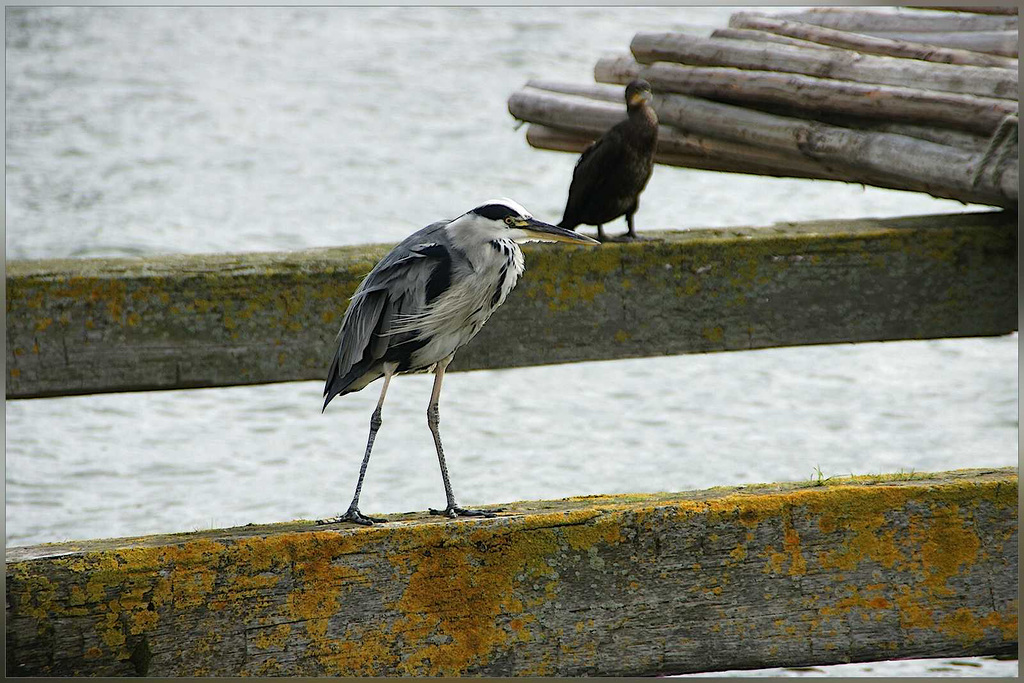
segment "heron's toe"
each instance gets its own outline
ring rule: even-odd
[[[383,523],[389,521],[384,518],[372,517],[364,515],[356,507],[351,507],[347,512],[341,515],[326,519],[317,520],[317,525],[324,525],[342,522],[350,522],[366,526],[370,526],[376,523]]]
[[[488,511],[462,508],[458,506],[449,506],[443,510],[437,510],[432,508],[428,511],[433,515],[442,515],[450,518],[463,517],[479,517],[492,518],[497,516],[495,511]],[[500,507],[497,511],[501,511]]]

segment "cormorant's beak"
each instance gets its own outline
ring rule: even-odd
[[[634,93],[630,100],[630,105],[635,106],[643,102],[651,102],[653,98],[651,91],[641,91]]]
[[[529,239],[534,240],[553,242],[562,242],[593,245],[600,244],[600,242],[570,230],[529,218],[518,223],[516,227],[526,233]]]

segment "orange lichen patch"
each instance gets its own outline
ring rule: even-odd
[[[966,645],[981,640],[984,636],[984,627],[970,609],[965,607],[944,618],[939,626],[939,630],[948,636],[956,639]]]
[[[799,536],[792,525],[791,520],[787,519],[784,531],[784,547],[790,561],[790,566],[789,575],[794,576],[801,575],[806,573],[806,562],[800,548],[800,541]]]
[[[63,286],[54,286],[49,293],[50,298],[67,298],[81,302],[88,302],[102,305],[105,310],[110,321],[119,324],[124,324],[123,313],[127,297],[127,288],[124,280],[119,278],[70,277]]]
[[[1009,642],[1016,640],[1018,633],[1018,611],[1017,602],[1015,599],[1003,615],[995,611],[990,612],[987,616],[981,619],[980,623],[982,627],[1000,629],[1003,639]]]
[[[882,594],[886,587],[883,583],[873,586],[867,586],[862,589],[854,586],[849,589],[849,595],[837,601],[832,605],[826,605],[818,608],[819,616],[832,617],[846,614],[853,608],[860,610],[865,621],[868,617],[868,612],[879,610],[891,610],[894,604]]]
[[[934,606],[921,600],[922,596],[920,589],[912,589],[908,586],[903,585],[899,587],[899,594],[894,598],[898,609],[901,628],[905,630],[913,628],[931,629],[935,627],[934,615]]]
[[[981,544],[980,540],[961,515],[959,505],[932,507],[932,520],[930,524],[911,524],[910,537],[920,548],[920,561],[926,576],[924,583],[935,595],[949,595],[953,590],[946,586],[947,580],[957,574],[961,565],[970,566],[974,562]]]
[[[284,623],[276,626],[263,628],[258,629],[251,640],[252,644],[257,648],[265,650],[280,650],[284,648],[292,629],[291,623]]]

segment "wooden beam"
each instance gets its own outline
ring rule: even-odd
[[[991,135],[1005,118],[1019,114],[1018,104],[1010,100],[985,98],[906,87],[873,85],[793,73],[721,67],[697,67],[667,62],[644,65],[624,56],[600,58],[595,66],[595,80],[606,83],[627,82],[639,76],[648,80],[657,92],[679,93],[752,105],[775,104],[812,112],[838,113],[946,127],[960,128],[987,135]]]
[[[988,154],[947,146],[912,136],[838,126],[807,119],[768,113],[751,108],[671,92],[654,96],[654,104],[660,123],[658,151],[689,155],[700,153],[740,163],[749,157],[753,168],[778,163],[778,170],[815,171],[818,178],[860,182],[885,187],[927,192],[939,197],[1016,209],[1019,189],[1018,166],[1010,152],[1015,149],[1016,118],[1009,118],[1004,125],[1007,135],[992,138],[1003,142],[992,147],[1000,153]],[[509,101],[510,112],[519,119],[576,132],[600,130],[598,121],[618,121],[622,115],[618,106],[527,88],[513,94]],[[642,68],[627,58],[620,60],[600,60],[595,71],[599,79],[628,81],[639,73],[656,88],[685,89],[676,71],[689,69],[678,65],[656,65]],[[700,144],[697,140],[717,140],[717,144]],[[590,121],[591,125],[581,131],[579,124]]]
[[[473,341],[457,355],[453,369],[504,368],[554,363],[810,344],[1006,334],[1017,329],[1016,214],[1000,212],[781,224],[769,227],[647,232],[640,213],[639,230],[655,240],[595,248],[530,245],[525,246],[527,269],[518,287]],[[7,398],[20,398],[104,392],[222,386],[324,378],[348,296],[389,246],[379,245],[321,249],[284,253],[185,255],[146,258],[19,261],[7,262]]]
[[[926,12],[898,12],[866,11],[861,8],[814,8],[809,10],[773,14],[774,18],[809,23],[840,30],[856,32],[892,31],[913,32],[956,32],[1011,31],[1018,29],[1017,16],[973,16],[969,14],[937,14]]]
[[[852,50],[857,52],[943,63],[1010,69],[1016,72],[1018,68],[1018,59],[964,50],[944,48],[919,42],[898,41],[845,31],[841,31],[802,22],[791,22],[752,12],[738,12],[731,17],[729,25],[737,29],[763,32],[799,41],[795,44],[807,47],[817,44]]]
[[[606,496],[512,503],[495,519],[442,521],[421,512],[390,516],[391,522],[370,528],[322,527],[303,522],[141,538],[54,544],[6,550],[6,614],[8,675],[67,675],[234,676],[238,675],[505,676],[655,675],[743,668],[820,665],[912,657],[992,655],[1017,652],[1018,503],[1016,470],[1008,468],[724,488],[696,492]]]
[[[989,67],[957,65],[859,53],[849,50],[818,50],[798,46],[697,36],[679,32],[639,32],[631,41],[630,48],[637,61],[648,64],[663,61],[706,67],[729,67],[760,72],[779,72],[867,84],[874,86],[881,84],[918,90],[952,93],[988,99],[1016,100],[1018,81],[1016,70]]]

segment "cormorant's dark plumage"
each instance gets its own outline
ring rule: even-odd
[[[637,209],[639,196],[652,175],[657,138],[658,119],[650,103],[651,87],[645,80],[638,79],[629,83],[625,90],[628,118],[614,126],[584,151],[575,167],[567,201],[560,227],[574,229],[581,224],[598,226],[599,239],[604,240],[603,225],[625,214],[628,227],[627,237],[636,238],[633,216]]]

